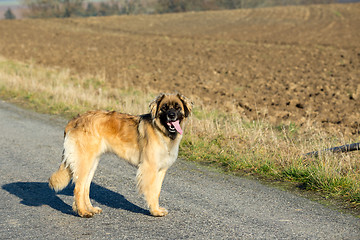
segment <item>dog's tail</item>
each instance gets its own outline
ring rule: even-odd
[[[72,172],[69,167],[70,166],[66,166],[64,162],[60,164],[59,170],[52,174],[52,175],[49,179],[49,184],[50,188],[54,189],[56,192],[60,191],[66,187],[69,183],[72,177]]]

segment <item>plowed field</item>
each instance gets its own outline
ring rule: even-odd
[[[0,54],[8,58],[24,61],[32,61],[38,64],[69,68],[76,72],[80,72],[105,75],[107,81],[120,88],[128,87],[159,91],[179,91],[194,98],[200,98],[204,103],[223,110],[242,113],[243,117],[251,120],[266,119],[275,124],[292,122],[305,127],[310,123],[331,131],[339,130],[346,135],[359,134],[360,114],[360,4],[338,4],[294,7],[285,7],[176,14],[100,17],[96,18],[0,21]]]

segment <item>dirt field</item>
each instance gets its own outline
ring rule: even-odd
[[[0,21],[0,54],[11,59],[25,60],[48,66],[66,67],[76,71],[103,75],[116,87],[129,87],[159,91],[179,91],[194,98],[200,98],[204,103],[232,112],[239,112],[247,119],[267,119],[274,124],[294,122],[299,125],[306,126],[310,123],[331,130],[339,130],[346,135],[358,135],[360,130],[360,4],[343,4],[341,5],[319,5],[299,7],[286,7],[161,15],[104,17],[81,19],[23,20],[7,21]]]

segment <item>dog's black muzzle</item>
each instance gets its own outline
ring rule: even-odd
[[[177,120],[177,115],[178,115],[176,111],[171,109],[171,111],[170,109],[167,113],[167,118],[168,122],[172,122]]]

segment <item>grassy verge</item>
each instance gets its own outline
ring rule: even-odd
[[[243,120],[236,114],[228,114],[212,109],[207,109],[198,102],[195,108],[182,143],[180,152],[181,156],[187,159],[217,166],[228,172],[243,174],[255,174],[262,177],[299,183],[307,189],[318,191],[327,197],[335,197],[346,201],[356,208],[360,207],[360,170],[359,153],[335,154],[324,154],[317,158],[304,158],[300,155],[307,152],[344,144],[353,141],[359,141],[359,139],[350,139],[346,141],[341,137],[328,135],[311,126],[300,128],[294,124],[273,126],[264,121],[247,122]],[[80,76],[72,74],[67,70],[46,68],[0,58],[0,97],[23,104],[40,112],[63,115],[68,118],[90,109],[111,109],[134,114],[139,114],[147,112],[148,102],[155,97],[156,93],[145,93],[132,89],[121,90],[110,87],[106,82],[103,76]]]

